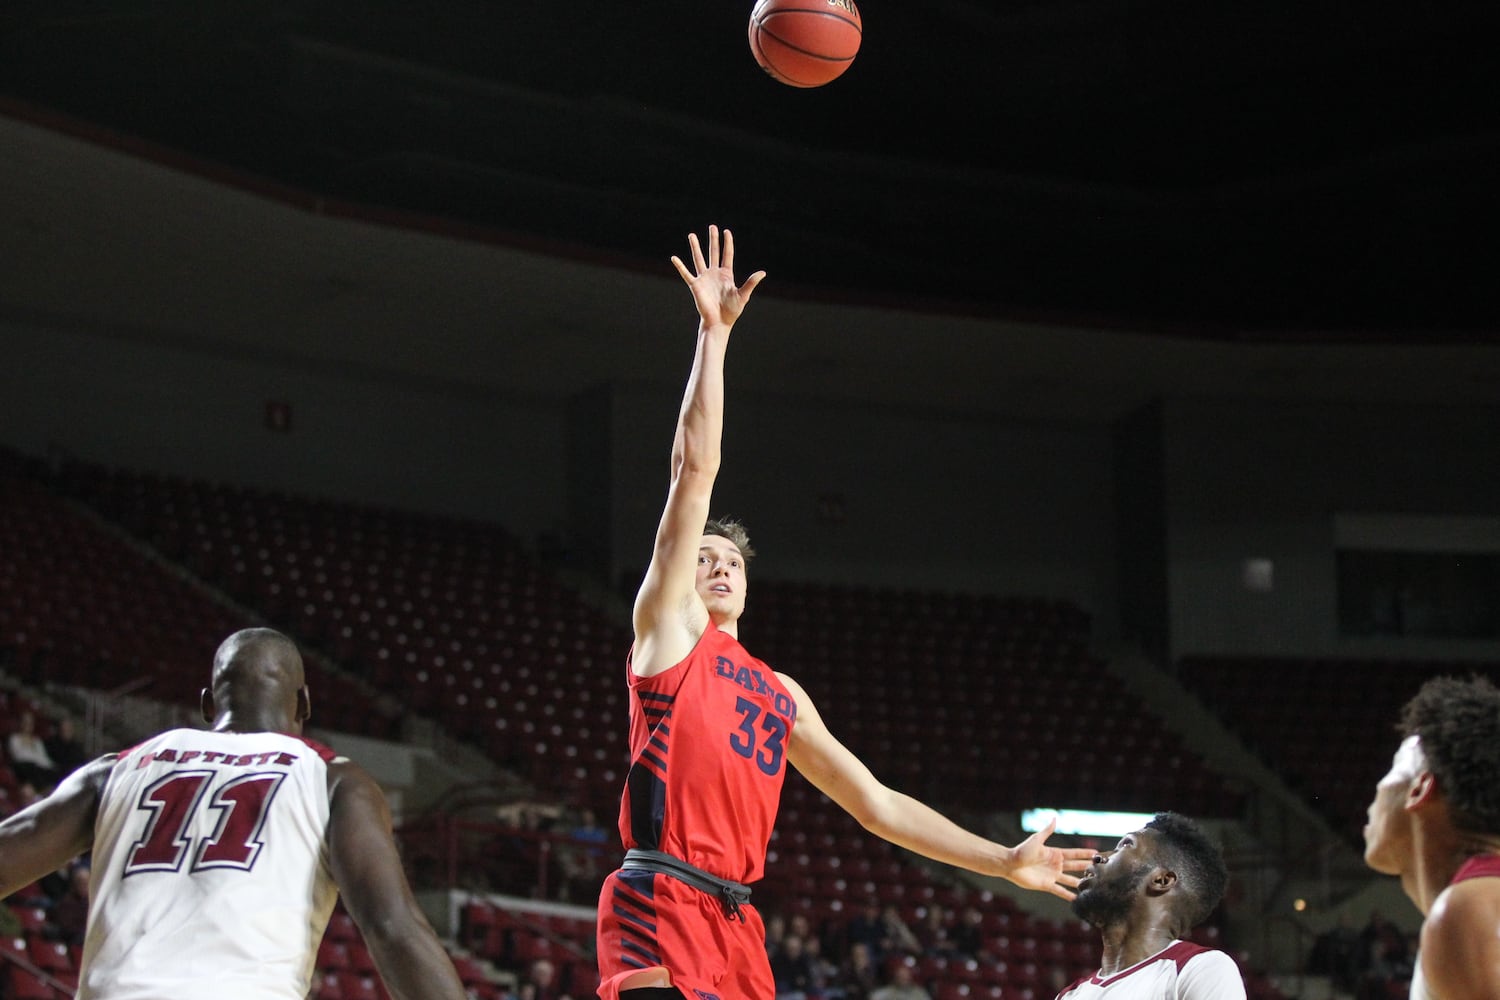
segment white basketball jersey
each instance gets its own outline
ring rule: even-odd
[[[1423,971],[1420,952],[1418,952],[1414,965],[1409,987],[1409,1000],[1434,1000],[1425,983],[1425,975]]]
[[[96,818],[87,931],[77,1000],[303,1000],[308,994],[316,951],[338,896],[328,867],[325,835],[329,817],[327,766],[333,752],[311,741],[276,733],[231,734],[182,729],[161,734],[122,755],[106,782]]]
[[[1171,945],[1147,959],[1109,977],[1094,976],[1081,980],[1059,994],[1057,1000],[1200,1000],[1245,1000],[1246,992],[1237,966],[1227,954],[1188,942],[1174,941]]]

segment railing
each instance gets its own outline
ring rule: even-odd
[[[201,719],[193,709],[185,706],[168,704],[136,695],[154,683],[153,677],[143,675],[108,691],[79,688],[73,689],[73,695],[83,706],[83,738],[86,750],[93,755],[121,749],[120,743],[122,739],[128,743],[172,728],[201,726]]]
[[[617,863],[623,852],[616,835],[605,831],[603,839],[527,826],[435,816],[406,824],[397,832],[411,881],[416,888],[462,889],[476,893],[500,893],[540,900],[580,902],[591,906],[601,880]],[[588,895],[568,900],[575,888]]]
[[[61,980],[9,948],[0,948],[0,955],[9,965],[5,967],[6,975],[0,978],[0,983],[4,984],[4,995],[8,997],[17,995],[17,991],[12,986],[10,973],[12,969],[18,969],[27,973],[48,989],[52,996],[72,999],[76,994],[75,988]]]

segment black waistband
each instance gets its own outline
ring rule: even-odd
[[[642,870],[666,875],[719,898],[727,917],[745,920],[740,907],[749,901],[752,892],[749,886],[721,878],[667,853],[643,849],[633,848],[627,850],[621,870]]]

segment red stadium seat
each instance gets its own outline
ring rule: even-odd
[[[315,978],[313,996],[315,1000],[344,1000],[338,975],[330,972],[315,973]]]
[[[326,971],[339,971],[351,968],[348,947],[345,943],[333,939],[325,936],[320,943],[316,960],[316,968]]]
[[[380,1000],[380,992],[377,982],[373,977],[363,976],[353,972],[346,971],[334,974],[342,1000]]]
[[[48,974],[64,978],[75,971],[67,946],[61,942],[49,941],[39,937],[32,937],[27,940],[27,950],[32,962]]]
[[[29,972],[17,966],[9,966],[6,971],[6,1000],[66,1000],[67,994],[49,986]]]

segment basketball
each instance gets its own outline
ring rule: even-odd
[[[774,80],[793,87],[812,88],[829,83],[848,69],[857,54],[862,38],[861,18],[854,0],[758,0],[753,9],[749,25],[749,43],[756,61]]]

